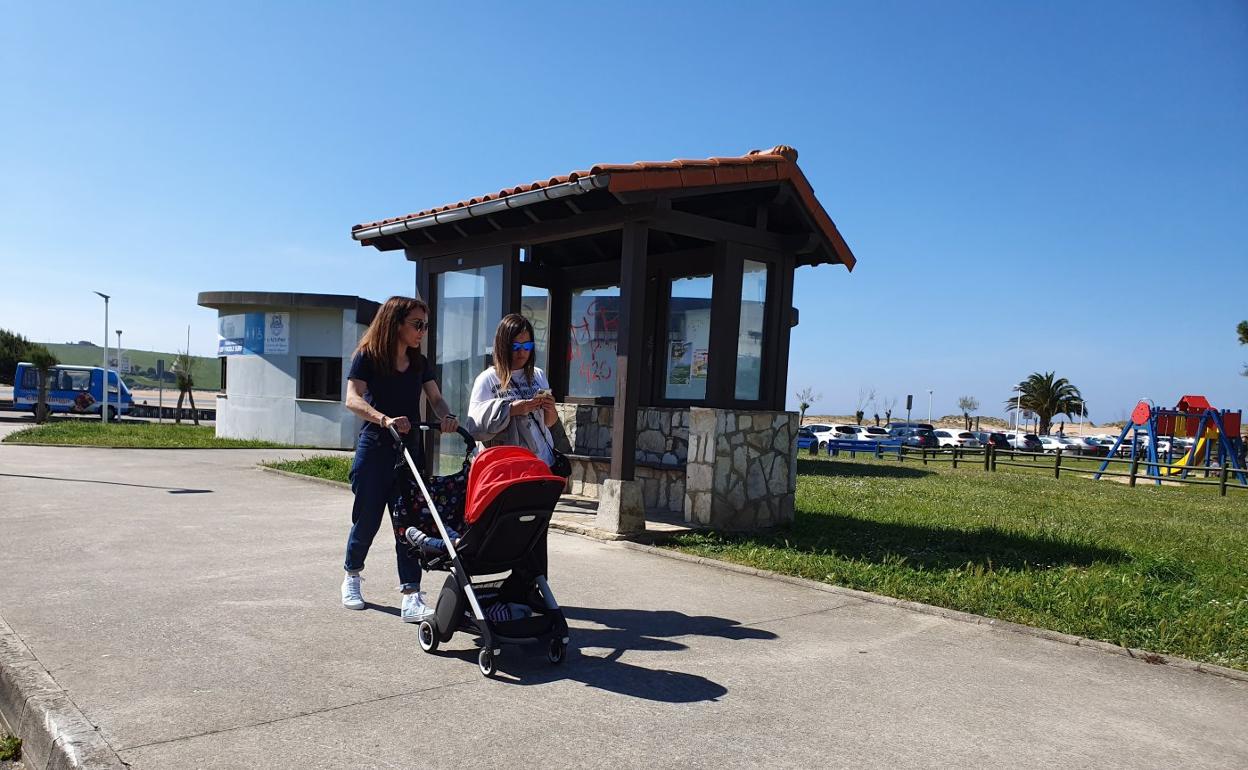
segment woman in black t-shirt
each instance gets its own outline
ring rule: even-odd
[[[413,422],[420,422],[420,401],[422,390],[435,414],[440,417],[442,432],[454,432],[459,426],[433,378],[432,371],[419,349],[428,320],[428,307],[423,301],[405,297],[391,297],[379,310],[358,345],[349,370],[346,407],[365,421],[361,429],[349,478],[355,497],[344,565],[346,572],[342,587],[342,604],[351,609],[365,609],[360,583],[367,551],[381,525],[393,483],[397,450],[387,428],[394,427],[401,435],[410,432]],[[395,542],[403,602],[400,616],[404,622],[418,622],[432,614],[420,591],[421,566],[403,545]],[[417,465],[423,464],[417,441]]]

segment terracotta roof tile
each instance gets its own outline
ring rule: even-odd
[[[658,190],[787,180],[792,183],[800,199],[843,263],[851,269],[856,261],[834,224],[814,195],[813,189],[797,165],[798,152],[792,147],[780,145],[766,150],[755,150],[742,156],[683,159],[660,162],[639,162],[628,164],[595,164],[589,169],[502,189],[496,192],[398,217],[355,225],[352,231],[398,222],[574,181],[587,176],[602,174],[611,175],[607,190],[618,193],[643,190]]]

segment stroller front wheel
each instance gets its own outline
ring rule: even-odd
[[[547,652],[549,661],[553,664],[561,664],[565,658],[567,645],[561,639],[552,639],[549,643]]]
[[[439,641],[434,628],[430,621],[426,620],[420,623],[418,630],[418,636],[419,644],[422,650],[427,653],[433,653],[437,651]]]
[[[494,656],[492,650],[485,648],[480,651],[478,662],[479,662],[479,668],[483,676],[489,677],[493,677],[497,670]]]

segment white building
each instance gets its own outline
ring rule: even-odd
[[[230,438],[255,439],[326,448],[352,449],[362,421],[345,408],[346,376],[356,344],[379,308],[379,304],[356,296],[267,292],[202,292],[197,304],[218,310],[218,353],[222,369],[222,390],[216,401],[216,436]]]

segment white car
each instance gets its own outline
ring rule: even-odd
[[[848,425],[839,425],[834,427],[839,434],[844,434],[852,430],[854,440],[865,441],[876,441],[887,440],[889,437],[888,431],[882,428],[874,426]]]
[[[1042,451],[1056,453],[1059,449],[1065,453],[1075,454],[1082,453],[1083,449],[1082,444],[1076,440],[1058,436],[1040,436],[1039,439],[1044,450]]]
[[[934,433],[939,447],[979,448],[983,445],[972,432],[964,430],[943,428],[945,429],[935,429]]]
[[[809,424],[804,427],[813,433],[818,442],[820,449],[825,449],[829,440],[852,441],[857,440],[856,426],[827,424]]]

